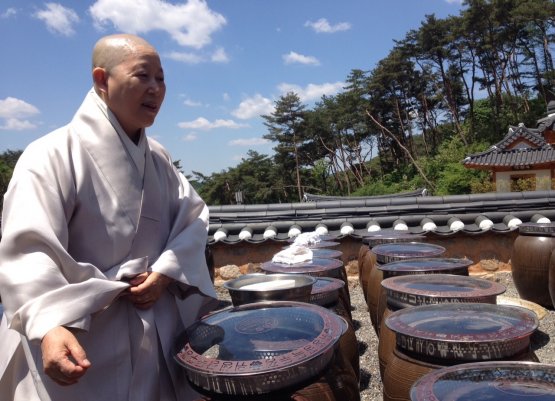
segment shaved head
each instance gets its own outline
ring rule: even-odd
[[[151,51],[156,53],[155,48],[145,40],[137,36],[128,34],[116,34],[102,37],[96,44],[93,50],[92,63],[92,68],[103,68],[109,73],[116,66],[125,60],[128,56],[136,54],[141,51]]]
[[[159,56],[154,47],[145,40],[137,36],[128,34],[117,34],[103,37],[95,45],[92,58],[92,76],[96,93],[115,116],[123,129],[132,140],[138,140],[141,134],[141,130],[152,125],[165,97],[166,88],[164,80],[164,73]]]

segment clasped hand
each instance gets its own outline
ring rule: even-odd
[[[157,301],[172,279],[158,272],[144,272],[130,279],[128,283],[132,286],[126,290],[126,294],[131,302],[139,309],[147,309],[153,306],[153,304]]]

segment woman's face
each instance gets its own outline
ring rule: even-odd
[[[131,139],[135,139],[141,129],[152,125],[165,97],[166,86],[164,80],[164,75],[159,56],[153,48],[139,46],[127,55],[122,61],[108,72],[105,102],[117,118],[119,123]]]

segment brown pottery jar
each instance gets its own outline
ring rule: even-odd
[[[375,246],[372,251],[376,256],[376,262],[370,273],[367,292],[367,303],[372,325],[376,333],[379,335],[379,326],[381,318],[378,314],[378,306],[380,302],[380,297],[384,301],[385,297],[382,291],[381,283],[384,277],[383,272],[379,267],[392,262],[422,258],[431,258],[440,256],[447,250],[443,247],[438,245],[419,242],[406,242],[404,243],[388,243]]]
[[[419,234],[413,234],[409,232],[397,230],[399,231],[382,231],[370,234],[362,239],[363,244],[360,248],[358,258],[359,278],[359,282],[361,286],[365,300],[367,300],[367,290],[370,273],[376,261],[375,253],[371,252],[372,248],[378,245],[390,243],[398,243],[418,241],[422,241],[426,238]]]
[[[413,384],[426,374],[442,367],[474,362],[497,360],[501,361],[508,360],[538,362],[537,356],[531,351],[530,337],[540,324],[534,312],[520,307],[479,303],[456,303],[416,306],[403,309],[390,313],[384,323],[396,334],[396,345],[386,367],[383,380],[383,401],[410,401],[410,391]]]
[[[511,260],[513,281],[520,297],[548,308],[553,309],[553,303],[549,288],[550,280],[550,270],[555,269],[555,266],[550,267],[552,253],[555,248],[555,223],[526,223],[519,226],[519,234],[513,245],[512,255]],[[555,282],[554,277],[550,281]]]

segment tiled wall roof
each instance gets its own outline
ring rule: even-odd
[[[487,232],[505,232],[516,230],[521,223],[534,222],[549,222],[555,220],[555,191],[535,191],[529,192],[494,193],[466,195],[439,196],[379,197],[353,198],[345,197],[328,200],[283,204],[210,206],[209,243],[221,242],[232,244],[244,241],[258,243],[270,240],[286,241],[302,232],[316,231],[338,237],[349,236],[360,237],[381,229],[406,229],[414,233],[432,232],[438,235],[452,235],[459,232],[473,235],[477,235]]]
[[[489,151],[470,156],[464,159],[463,164],[467,166],[481,167],[531,167],[535,165],[555,162],[555,149],[549,145],[544,147],[535,149],[527,148],[520,148],[502,151],[503,152]]]
[[[527,128],[523,124],[516,127],[510,127],[508,133],[502,140],[483,152],[470,155],[463,160],[463,164],[468,167],[489,169],[496,167],[531,168],[534,166],[549,163],[555,163],[555,148],[546,141],[541,132],[536,129]],[[521,140],[527,141],[531,146],[526,148],[511,148],[512,145]]]

